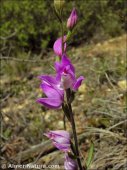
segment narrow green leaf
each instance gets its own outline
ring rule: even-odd
[[[94,149],[94,145],[92,141],[91,143],[88,155],[88,157],[86,161],[86,165],[87,169],[88,169],[91,163],[93,157]]]
[[[55,70],[55,69],[51,64],[50,67],[54,72]]]

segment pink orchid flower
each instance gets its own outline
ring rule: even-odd
[[[77,79],[76,79],[74,66],[72,65],[70,61],[67,57],[65,53],[63,56],[62,54],[62,58],[60,62],[55,62],[55,68],[57,73],[56,80],[61,82],[61,88],[66,89],[70,88],[75,91],[78,90],[79,87],[84,79],[84,78],[85,77],[81,76]]]

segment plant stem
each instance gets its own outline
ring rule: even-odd
[[[69,99],[70,97],[69,93],[70,95],[70,89],[68,89],[66,90],[66,94],[67,100],[68,108],[70,112],[71,123],[73,134],[74,139],[75,143],[75,150],[77,159],[78,165],[80,169],[81,170],[83,170],[81,162],[79,153],[78,144],[77,136],[75,123],[73,114],[72,109],[72,107]]]
[[[64,113],[63,118],[64,130],[66,130],[66,117]]]
[[[79,156],[78,143],[77,136],[75,124],[74,117],[72,112],[72,108],[70,103],[69,106],[70,111],[71,109],[71,117],[70,115],[71,119],[71,123],[74,137],[75,144],[75,148],[76,152],[77,160],[80,170],[82,170],[82,164],[81,166],[80,156],[79,158],[80,154]]]

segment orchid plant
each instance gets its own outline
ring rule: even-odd
[[[62,16],[63,12],[64,0],[54,0],[55,10],[55,12],[58,18],[61,25],[61,28],[62,36],[55,41],[53,48],[54,52],[58,57],[59,61],[57,60],[54,64],[54,66],[56,74],[54,75],[40,75],[39,78],[41,80],[41,84],[40,87],[45,94],[46,96],[45,98],[41,98],[37,99],[37,102],[43,105],[48,108],[53,109],[57,109],[62,107],[64,114],[65,117],[67,118],[71,125],[74,139],[74,145],[71,139],[70,134],[66,130],[66,125],[64,130],[62,130],[50,131],[44,134],[46,136],[52,141],[56,148],[64,152],[65,156],[65,160],[64,164],[65,170],[85,170],[85,166],[83,167],[81,162],[81,158],[79,150],[77,136],[75,124],[74,115],[71,104],[74,99],[74,93],[77,91],[81,84],[84,79],[83,75],[78,78],[76,78],[75,72],[75,68],[71,62],[70,58],[67,55],[67,42],[71,35],[75,26],[77,23],[78,17],[76,9],[74,8],[71,13],[67,21],[67,27],[68,31],[67,35],[64,35],[63,24]],[[65,118],[64,120],[64,126],[65,124]]]

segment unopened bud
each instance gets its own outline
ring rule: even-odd
[[[54,5],[57,12],[61,12],[62,9],[65,3],[65,0],[54,0]]]
[[[68,27],[71,31],[77,23],[78,17],[76,9],[74,8],[71,13],[68,19],[67,24],[67,29]]]

